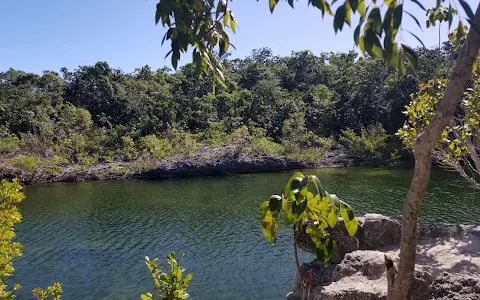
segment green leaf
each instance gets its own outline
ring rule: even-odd
[[[293,8],[294,8],[294,0],[288,0],[288,4]]]
[[[365,46],[365,50],[373,57],[383,58],[383,50],[380,43],[378,36],[373,32],[372,31],[368,31],[364,39]],[[384,37],[387,38],[389,37]]]
[[[459,0],[459,2],[463,8],[469,19],[474,21],[475,20],[475,16],[473,12],[468,3],[464,0]]]
[[[423,28],[422,27],[420,23],[416,17],[407,11],[404,12],[409,15],[416,23],[419,28]]]
[[[476,22],[475,23],[475,19],[467,19],[467,20],[470,25],[475,31],[476,32],[478,33],[476,34],[480,34],[480,28]]]
[[[363,18],[364,16],[365,18],[366,12],[366,6],[365,4],[366,0],[359,0],[358,7],[357,5],[357,10]]]
[[[310,175],[309,177],[310,179],[314,184],[317,190],[317,192],[322,198],[326,197],[326,192],[321,183],[321,182],[318,177],[314,175]]]
[[[408,30],[405,29],[405,31],[409,32],[412,36],[416,38],[422,46],[424,48],[426,48],[422,40],[416,35],[412,32]]]
[[[292,186],[292,181],[296,180],[297,179],[299,183],[304,176],[301,172],[297,172],[293,175],[292,175],[287,183],[285,188],[284,197],[288,197],[289,192],[292,190],[291,184]]]
[[[150,300],[153,299],[149,296],[145,294],[141,294],[141,299],[144,300]]]
[[[342,205],[341,212],[342,217],[347,230],[350,236],[354,236],[358,229],[358,220],[355,216],[352,209],[347,203],[343,202],[340,204]]]
[[[393,27],[394,29],[398,29],[400,26],[402,22],[403,9],[403,5],[401,4],[399,4],[399,5],[395,7],[393,14]]]
[[[272,14],[274,10],[274,9],[277,4],[279,0],[269,0],[269,7]]]
[[[417,0],[410,0],[413,2],[417,4],[422,10],[426,11],[425,7]]]
[[[334,212],[336,211],[333,209],[331,209],[327,217],[327,220],[330,227],[333,228],[336,224],[338,220],[338,214]]]
[[[295,202],[292,203],[292,212],[295,219],[296,220],[298,220],[305,210],[307,206],[307,202],[305,199],[298,204]]]
[[[344,19],[345,23],[347,23],[350,27],[351,23],[351,6],[349,2],[345,2],[345,15]]]
[[[371,24],[371,28],[373,29],[376,34],[381,35],[382,31],[383,23],[382,25],[382,20],[379,8],[378,7],[374,7],[370,12],[368,17],[367,22]]]
[[[228,11],[227,11],[224,16],[223,19],[223,25],[226,26],[227,26],[227,25],[229,21],[229,17],[230,15]]]
[[[282,206],[282,199],[280,196],[276,195],[272,195],[269,200],[269,208],[271,212],[278,212],[281,210]]]
[[[354,31],[354,39],[355,45],[359,46],[359,39],[361,27],[360,23],[359,25],[357,25]]]
[[[235,33],[236,31],[237,23],[235,19],[234,20],[234,15],[230,10],[229,14],[230,12],[230,27],[232,31],[233,32]]]
[[[334,209],[337,215],[341,208],[341,204],[339,199],[335,194],[331,194],[327,193],[326,197],[328,201],[329,201],[331,205]]]
[[[343,29],[343,25],[345,21],[346,15],[346,9],[344,5],[342,5],[338,7],[334,18],[334,29],[335,33],[337,33],[339,29],[340,31]]]
[[[157,23],[159,22],[161,17],[162,17],[161,7],[161,3],[158,3],[156,6],[155,23],[155,24],[159,24]]]
[[[404,51],[404,53],[407,59],[414,70],[417,70],[418,68],[418,57],[415,51],[403,43],[401,44]]]

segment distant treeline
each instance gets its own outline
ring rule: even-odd
[[[22,156],[30,154],[45,158],[55,157],[63,162],[92,164],[100,161],[131,160],[144,155],[163,158],[177,154],[188,155],[202,146],[236,143],[248,144],[253,155],[292,155],[298,158],[316,158],[340,141],[357,155],[374,156],[388,155],[400,149],[400,144],[393,135],[405,122],[404,107],[410,100],[409,95],[417,90],[419,83],[448,74],[453,64],[451,47],[446,43],[443,49],[419,49],[419,67],[416,73],[401,77],[381,60],[358,58],[356,53],[322,53],[318,56],[308,51],[294,52],[288,57],[275,56],[269,48],[256,49],[246,59],[225,59],[227,88],[217,85],[213,88],[213,78],[197,78],[194,64],[187,64],[174,73],[168,68],[153,70],[147,66],[137,69],[131,74],[112,68],[104,61],[91,66],[81,66],[73,72],[62,67],[61,74],[47,70],[41,75],[12,69],[0,73],[0,152],[8,156]]]

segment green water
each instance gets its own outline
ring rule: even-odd
[[[295,273],[289,230],[281,233],[277,246],[270,245],[262,236],[257,216],[258,205],[273,193],[280,193],[292,172],[236,175],[220,177],[187,178],[152,181],[126,181],[63,183],[33,186],[26,189],[27,198],[22,204],[23,223],[17,226],[18,240],[24,244],[24,256],[16,261],[15,281],[21,282],[24,287],[19,299],[31,299],[30,290],[35,286],[43,287],[60,280],[64,288],[64,299],[139,299],[139,293],[151,290],[152,282],[143,260],[145,256],[162,258],[172,250],[186,254],[182,265],[195,274],[190,287],[191,299],[283,299],[292,286]],[[352,205],[357,214],[372,212],[390,215],[400,214],[404,197],[410,180],[411,170],[343,168],[304,171],[315,174],[324,182],[328,191],[333,192]],[[462,178],[451,172],[435,170],[432,175],[432,181],[422,213],[422,222],[447,221],[469,223],[479,222],[477,217],[480,213],[480,193],[468,186]],[[313,257],[303,253],[301,259],[307,263]]]

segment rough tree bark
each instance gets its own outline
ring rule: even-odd
[[[463,47],[456,61],[454,69],[449,79],[443,98],[439,103],[433,120],[417,138],[414,147],[415,166],[413,178],[404,204],[402,228],[401,233],[400,259],[398,267],[398,272],[394,279],[393,289],[389,290],[387,300],[403,300],[407,299],[409,289],[414,276],[415,261],[416,255],[418,217],[423,198],[427,188],[429,181],[431,166],[432,151],[446,126],[452,119],[456,108],[462,97],[465,85],[471,74],[473,64],[477,57],[480,46],[480,36],[474,29],[470,29]],[[475,13],[475,21],[480,28],[480,2]]]

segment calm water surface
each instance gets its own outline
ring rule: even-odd
[[[257,215],[259,204],[273,193],[280,193],[292,172],[237,175],[219,177],[188,178],[153,181],[128,181],[61,183],[34,186],[26,188],[27,199],[20,205],[24,221],[17,227],[18,239],[24,246],[24,256],[16,261],[15,281],[21,282],[24,287],[18,299],[31,299],[30,290],[37,285],[43,287],[60,280],[64,288],[64,299],[139,299],[139,294],[152,289],[152,281],[143,260],[145,256],[160,257],[162,265],[167,252],[186,253],[182,265],[194,274],[190,287],[191,299],[243,299],[283,299],[291,287],[295,272],[289,231],[283,230],[276,246],[269,244],[262,236]],[[411,177],[411,169],[377,169],[343,168],[310,170],[304,172],[319,176],[327,189],[352,205],[357,214],[372,212],[390,215],[401,213],[403,200]],[[468,186],[462,178],[451,172],[435,170],[421,218],[423,222],[445,221],[469,223],[479,222],[476,216],[480,215],[480,193]],[[303,253],[301,259],[306,262],[313,258]]]

